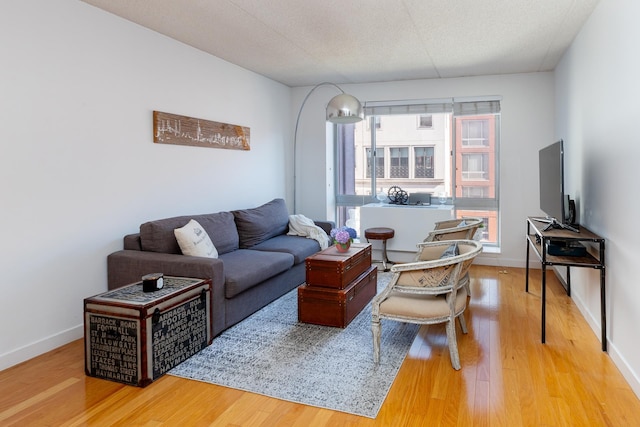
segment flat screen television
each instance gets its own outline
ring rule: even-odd
[[[575,206],[572,200],[565,194],[564,185],[564,148],[562,139],[538,151],[539,153],[539,173],[540,195],[540,208],[546,215],[543,221],[549,224],[548,228],[563,228],[578,232],[575,222]]]

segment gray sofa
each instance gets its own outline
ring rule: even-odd
[[[138,281],[146,273],[160,272],[168,276],[192,277],[213,279],[213,335],[218,334],[299,285],[305,281],[305,259],[320,250],[320,244],[315,240],[303,237],[287,235],[289,220],[288,211],[283,199],[276,199],[257,208],[216,213],[175,217],[146,222],[140,226],[140,233],[124,236],[124,249],[110,254],[107,259],[108,269],[108,288],[113,289]],[[174,234],[174,229],[184,226],[191,219],[196,220],[209,235],[219,254],[218,258],[183,256]],[[328,233],[334,224],[330,222],[315,222]]]

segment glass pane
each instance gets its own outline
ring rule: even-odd
[[[495,116],[464,116],[455,118],[456,128],[456,184],[456,199],[470,198],[495,199],[497,194],[496,157]],[[464,205],[464,200],[456,200],[456,204]]]
[[[478,217],[483,219],[483,224],[476,234],[476,236],[481,242],[491,244],[496,244],[498,240],[498,213],[494,210],[469,210],[457,209],[457,218],[470,217]]]
[[[452,114],[444,113],[429,115],[412,114],[408,115],[390,115],[376,116],[375,123],[384,123],[384,127],[375,131],[376,173],[375,191],[387,192],[390,187],[398,186],[408,193],[423,192],[435,193],[444,191],[451,195],[451,123]],[[355,125],[355,140],[356,160],[355,186],[357,194],[370,195],[372,186],[371,179],[371,170],[372,136],[369,124],[371,117]],[[419,127],[430,122],[430,127]]]
[[[427,115],[418,113],[403,115],[380,115],[355,124],[338,126],[338,152],[337,173],[343,180],[338,179],[337,198],[339,223],[358,223],[358,205],[371,202],[379,194],[386,194],[391,186],[398,186],[408,193],[426,192],[436,195],[443,193],[454,203],[457,216],[478,216],[485,219],[485,226],[482,231],[483,241],[489,244],[499,244],[497,154],[500,116],[492,114],[457,116],[447,113]],[[427,116],[431,118],[431,127],[420,127],[428,122]],[[375,161],[376,174],[372,177],[372,166]]]
[[[337,209],[337,213],[336,224],[338,227],[343,226],[351,227],[352,228],[360,233],[360,206],[339,206]]]
[[[481,240],[486,244],[498,245],[499,239],[499,230],[498,223],[499,213],[497,196],[498,192],[497,157],[499,115],[462,116],[454,118],[455,128],[454,134],[455,140],[455,200],[456,212],[459,217],[466,216],[480,217],[484,219],[484,227],[480,230]]]

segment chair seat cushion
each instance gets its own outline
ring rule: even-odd
[[[389,295],[379,306],[380,315],[384,316],[414,319],[420,321],[420,319],[427,320],[423,323],[429,323],[427,319],[441,319],[450,315],[449,307],[445,298],[441,295],[410,294],[393,291]],[[466,289],[462,288],[457,291],[455,309],[456,313],[463,311],[467,302],[467,294]]]

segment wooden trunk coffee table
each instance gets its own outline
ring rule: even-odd
[[[332,246],[307,258],[306,263],[306,283],[298,287],[298,317],[300,322],[345,328],[375,295],[377,291],[377,268],[371,265],[371,244],[354,243],[346,253],[339,252]]]

